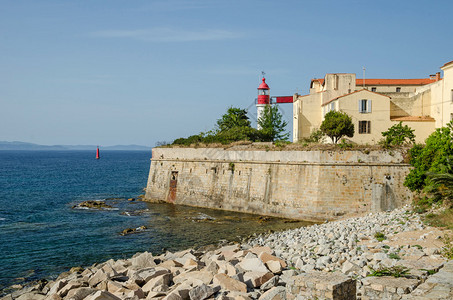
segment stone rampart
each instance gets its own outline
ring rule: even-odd
[[[405,163],[402,153],[397,152],[371,151],[285,151],[229,150],[216,148],[154,148],[153,152],[145,198],[148,201],[163,201],[188,205],[307,220],[317,220],[334,219],[345,214],[387,210],[402,206],[410,202],[411,193],[403,184],[404,179],[409,170],[409,165]]]

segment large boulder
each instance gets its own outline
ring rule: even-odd
[[[216,285],[220,285],[223,290],[232,291],[245,292],[243,293],[247,292],[247,285],[244,283],[234,279],[225,274],[221,274],[214,275],[213,282]]]
[[[85,300],[120,300],[122,299],[118,297],[109,292],[105,291],[98,291],[93,294],[85,298]]]
[[[215,290],[211,287],[205,284],[204,284],[197,286],[190,290],[189,295],[190,299],[193,300],[203,300],[209,297],[215,293]]]
[[[156,266],[156,263],[154,262],[154,258],[152,254],[147,252],[143,252],[143,253],[133,256],[131,260],[132,266],[133,268],[142,269]]]

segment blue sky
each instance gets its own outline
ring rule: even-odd
[[[336,1],[220,1],[214,0],[196,1],[106,1],[10,1],[0,0],[0,140],[30,142],[44,144],[97,144],[101,145],[134,144],[154,146],[157,141],[167,141],[212,129],[217,119],[231,106],[249,108],[256,115],[253,105],[262,70],[266,72],[267,81],[274,96],[308,93],[310,79],[334,72],[353,72],[362,77],[362,66],[366,67],[366,78],[423,78],[438,71],[441,65],[453,59],[453,1],[354,1],[350,0]],[[288,103],[283,108],[284,115],[291,122],[292,107]]]

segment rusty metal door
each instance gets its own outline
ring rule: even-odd
[[[178,175],[178,171],[172,171],[171,174],[170,181],[169,192],[167,202],[169,202],[174,203],[176,198],[177,183]]]

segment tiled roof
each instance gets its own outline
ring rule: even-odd
[[[434,122],[435,120],[435,119],[429,116],[408,116],[404,117],[399,117],[391,118],[391,121],[407,121],[424,122]]]
[[[402,85],[400,86],[409,85],[424,85],[432,83],[436,81],[437,80],[429,78],[413,79],[375,79],[369,78],[371,79],[365,79],[365,84],[366,86],[375,85]],[[363,79],[356,79],[356,85],[359,86],[363,85]],[[312,79],[311,82],[318,81],[322,86],[324,83],[324,79]],[[453,60],[452,62],[447,63],[443,66],[449,65],[447,64],[453,63]]]
[[[389,98],[392,98],[386,95],[375,92],[370,91],[366,89],[361,89],[341,96],[334,98],[321,105],[322,106],[324,106],[334,101],[349,95],[363,91],[364,91],[375,94]]]
[[[432,83],[436,81],[435,79],[427,78],[423,78],[421,79],[365,79],[365,84],[366,86],[373,85],[402,85],[400,86],[407,85],[424,85]],[[358,86],[363,85],[363,79],[356,79],[356,85]]]
[[[451,61],[446,63],[440,68],[447,67],[445,66],[449,65],[453,63],[453,61]]]
[[[318,79],[314,78],[316,79],[312,79],[311,82],[316,81],[318,81],[322,86],[324,82],[324,79]]]

